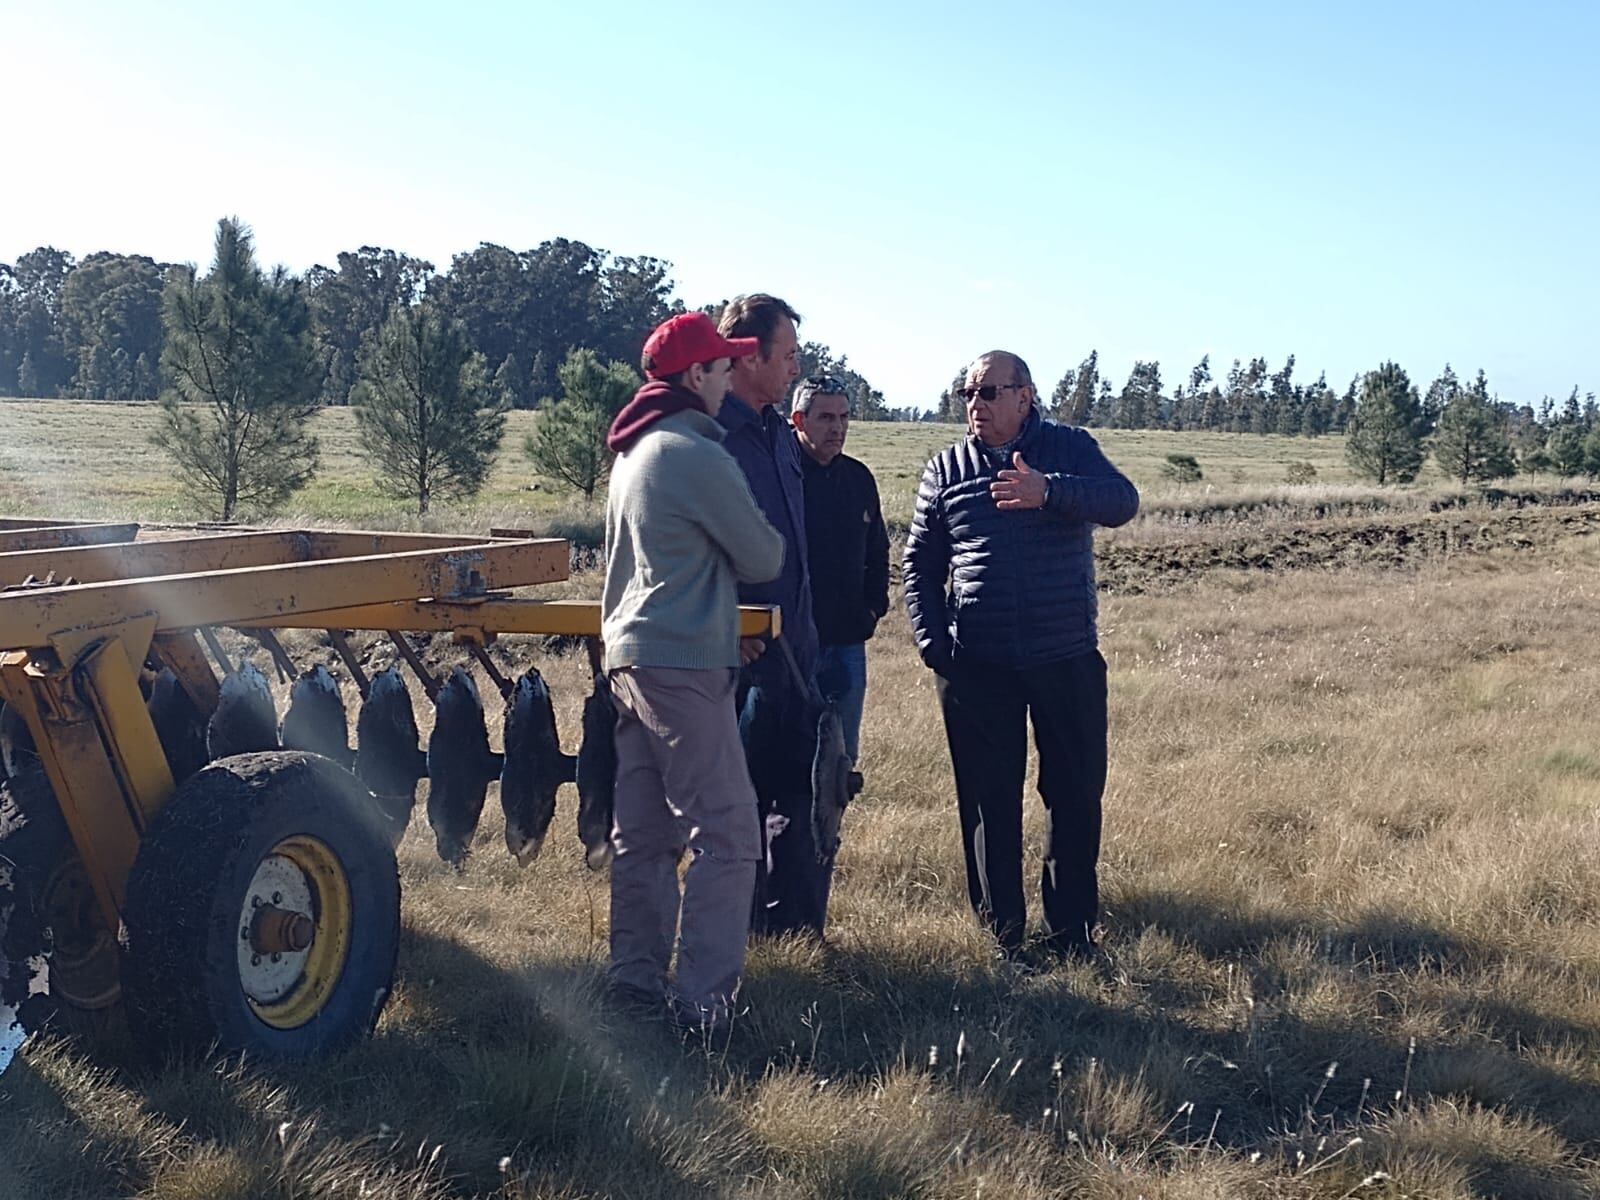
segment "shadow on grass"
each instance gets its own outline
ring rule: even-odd
[[[1562,1071],[1545,1049],[1593,1055],[1598,1031],[1503,1005],[1462,1014],[1459,1029],[1413,1047],[1405,1029],[1407,976],[1467,974],[1495,963],[1498,953],[1412,921],[1381,916],[1321,932],[1292,915],[1216,914],[1181,896],[1139,892],[1122,903],[1120,927],[1161,932],[1189,956],[1190,967],[1135,956],[1109,970],[1073,963],[1034,976],[903,947],[776,945],[757,952],[744,995],[748,1008],[725,1054],[678,1046],[664,1030],[635,1030],[586,1008],[595,990],[595,964],[581,960],[506,971],[448,937],[406,931],[395,996],[374,1038],[339,1056],[298,1064],[201,1058],[146,1068],[114,1053],[67,1063],[86,1048],[32,1047],[0,1082],[10,1125],[0,1133],[0,1184],[19,1179],[63,1198],[143,1190],[160,1160],[208,1149],[257,1156],[285,1124],[373,1171],[426,1171],[440,1197],[514,1191],[683,1197],[702,1194],[717,1166],[684,1144],[686,1129],[660,1117],[644,1076],[659,1068],[674,1074],[674,1092],[720,1103],[730,1076],[738,1094],[795,1073],[843,1094],[912,1070],[954,1093],[980,1098],[1022,1131],[1074,1135],[1083,1145],[1213,1142],[1236,1152],[1285,1153],[1297,1135],[1356,1124],[1403,1093],[1408,1101],[1463,1098],[1547,1123],[1592,1158],[1600,1138],[1600,1091],[1587,1071]],[[834,1166],[873,1182],[864,1194],[898,1194],[904,1166],[860,1146]],[[139,1128],[181,1131],[160,1155],[138,1145]],[[1318,1002],[1318,986],[1342,984],[1371,1003]],[[727,1120],[752,1122],[738,1145],[763,1145],[753,1115],[731,1111]],[[130,1094],[141,1109],[136,1122],[94,1116],[126,1105]],[[1218,977],[1238,981],[1219,995]]]
[[[138,1105],[138,1121],[181,1133],[165,1160],[203,1153],[341,1159],[370,1178],[409,1175],[407,1195],[474,1196],[521,1185],[565,1194],[683,1196],[701,1194],[676,1169],[670,1145],[657,1139],[605,1067],[543,1014],[523,975],[495,966],[452,939],[407,930],[403,935],[395,996],[372,1038],[341,1054],[295,1063],[217,1055],[196,1055],[152,1065],[113,1046],[53,1042],[45,1052],[69,1059],[84,1096],[40,1073],[23,1055],[0,1082],[10,1125],[0,1136],[8,1171],[34,1184],[0,1194],[72,1197],[130,1193],[148,1187],[157,1163],[89,1111]],[[9,1143],[32,1146],[27,1154],[12,1154]],[[418,1176],[432,1185],[415,1191]]]
[[[1017,1123],[1033,1129],[1067,1111],[1085,1141],[1126,1128],[1169,1128],[1174,1141],[1210,1139],[1241,1152],[1272,1152],[1298,1133],[1357,1124],[1397,1101],[1465,1100],[1534,1117],[1593,1154],[1600,1145],[1600,1089],[1590,1071],[1561,1069],[1561,1056],[1589,1059],[1600,1046],[1600,1030],[1505,1004],[1490,1005],[1434,988],[1425,999],[1407,995],[1407,976],[1469,974],[1496,959],[1496,952],[1403,917],[1379,916],[1323,933],[1296,919],[1208,912],[1181,896],[1141,894],[1123,907],[1123,928],[1155,928],[1204,959],[1200,969],[1063,965],[1035,977],[977,964],[965,970],[886,955],[874,947],[782,956],[753,972],[746,991],[750,1012],[728,1062],[750,1082],[776,1067],[802,1069],[842,1086],[871,1083],[905,1067],[928,1072],[949,1085],[981,1090]],[[1441,1035],[1414,1043],[1406,1028],[1407,1005],[1440,1007]],[[1296,959],[1273,948],[1308,943],[1315,950]],[[1234,995],[1220,994],[1217,979],[1233,980]]]
[[[1320,1095],[1319,1112],[1349,1120],[1367,1105],[1388,1103],[1402,1091],[1408,1099],[1465,1099],[1534,1116],[1594,1152],[1600,1142],[1600,1089],[1590,1072],[1562,1072],[1544,1063],[1567,1055],[1590,1060],[1600,1049],[1600,1028],[1476,993],[1473,986],[1482,975],[1509,964],[1569,982],[1570,965],[1471,939],[1400,914],[1367,913],[1330,927],[1293,913],[1219,912],[1186,896],[1163,892],[1137,892],[1125,898],[1118,915],[1124,930],[1155,929],[1237,977],[1246,1013],[1235,1029],[1212,1034],[1231,1062],[1257,1066],[1260,1084],[1277,1097],[1277,1120],[1295,1123],[1303,1110],[1293,1103],[1308,1094]],[[1147,981],[1151,996],[1186,1010],[1192,998],[1160,981]],[[1318,988],[1352,990],[1362,1001],[1354,1005],[1315,999]],[[1404,1030],[1420,1026],[1440,1030],[1435,1036],[1415,1038]],[[1339,1064],[1333,1079],[1326,1078],[1330,1063]]]

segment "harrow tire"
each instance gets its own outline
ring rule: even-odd
[[[394,852],[374,813],[371,796],[348,771],[315,754],[279,751],[240,755],[213,762],[183,783],[147,830],[129,881],[124,913],[125,946],[123,980],[129,1026],[135,1038],[157,1053],[210,1047],[274,1058],[302,1058],[337,1049],[371,1032],[391,989],[398,950],[400,888]],[[306,947],[269,954],[259,934],[258,913],[286,914],[316,931]]]
[[[118,938],[115,930],[107,926],[62,813],[42,769],[34,763],[0,785],[0,859],[9,866],[11,907],[0,952],[11,971],[34,956],[43,956],[49,968],[48,988],[18,1004],[20,1022],[31,1032],[47,1028],[60,1033],[98,1035],[104,1033],[120,999]]]

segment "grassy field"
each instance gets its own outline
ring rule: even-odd
[[[150,442],[157,412],[153,406],[91,402],[0,400],[0,513],[177,520],[203,519],[213,515],[184,498],[174,484],[170,470]],[[1348,487],[1357,483],[1345,462],[1342,437],[1288,438],[1222,434],[1107,430],[1096,433],[1110,457],[1138,483],[1149,505],[1182,505],[1233,494],[1263,495],[1282,490],[1288,465],[1304,461],[1316,468],[1314,487]],[[379,496],[360,454],[352,409],[324,409],[313,422],[322,445],[322,468],[316,480],[292,502],[280,520],[317,520],[389,527],[415,526],[418,519],[405,505]],[[502,452],[483,493],[470,505],[441,507],[428,519],[430,528],[549,522],[580,529],[596,520],[582,503],[536,477],[520,448],[537,415],[521,411],[511,413]],[[961,435],[956,426],[858,423],[850,434],[849,452],[869,464],[877,476],[887,519],[902,525],[909,520],[922,467],[931,455]],[[1180,485],[1162,478],[1161,467],[1169,453],[1193,454],[1205,473],[1200,483]],[[1414,490],[1436,487],[1440,481],[1429,470]]]
[[[1029,977],[995,962],[966,912],[957,818],[934,698],[897,605],[874,641],[862,763],[868,790],[847,817],[827,948],[781,942],[756,948],[732,1046],[715,1053],[613,1015],[599,1002],[607,913],[605,878],[583,868],[566,789],[552,847],[525,872],[505,856],[493,798],[464,876],[437,862],[420,812],[401,848],[405,922],[397,988],[372,1041],[333,1060],[287,1068],[209,1058],[152,1069],[123,1047],[36,1040],[0,1082],[0,1197],[281,1198],[811,1197],[912,1198],[1564,1198],[1600,1196],[1600,753],[1592,727],[1600,690],[1592,617],[1600,591],[1599,505],[1585,504],[1495,539],[1480,532],[1524,515],[1426,513],[1427,485],[1399,515],[1311,517],[1313,495],[1365,495],[1337,472],[1338,442],[1107,433],[1107,450],[1155,495],[1148,526],[1104,540],[1107,575],[1148,558],[1151,573],[1102,597],[1102,645],[1110,665],[1112,750],[1103,869],[1108,967],[1072,965]],[[96,478],[127,487],[124,513],[149,516],[134,438],[69,421],[80,406],[0,406],[0,509],[87,511]],[[1242,496],[1275,492],[1286,460],[1315,461],[1322,491],[1212,527],[1185,519],[1153,478],[1163,455],[1180,449]],[[572,749],[588,672],[581,655],[501,643],[504,667],[535,656],[555,692],[563,739]],[[864,429],[855,448],[884,475],[911,472],[949,430]],[[61,421],[55,474],[22,451],[46,420]],[[491,505],[541,511],[502,466]],[[1233,569],[1274,565],[1214,553],[1233,542],[1267,547],[1286,570]],[[1343,548],[1296,558],[1280,547],[1286,531]],[[1040,806],[1029,796],[1030,876],[1039,871]],[[322,652],[303,637],[289,643],[303,662]],[[326,518],[383,520],[381,507]],[[1405,541],[1369,538],[1399,524]],[[592,573],[565,589],[593,594]]]

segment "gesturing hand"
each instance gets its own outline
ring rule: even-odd
[[[1046,475],[1029,468],[1020,452],[1013,452],[1014,469],[1001,469],[989,489],[1000,510],[1024,510],[1041,508],[1045,502],[1047,491]]]

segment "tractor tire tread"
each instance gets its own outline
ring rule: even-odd
[[[307,752],[267,751],[229,757],[209,764],[182,785],[148,828],[129,879],[125,909],[124,986],[129,1022],[136,1037],[158,1054],[185,1046],[203,1050],[210,1045],[276,1057],[296,1057],[332,1049],[372,1030],[392,983],[399,942],[399,880],[391,844],[376,818],[370,795],[353,775],[328,759]],[[334,842],[357,904],[349,956],[326,1006],[308,1026],[284,1032],[249,1018],[238,977],[236,933],[240,902],[253,865],[273,842],[275,821],[285,836],[302,831]]]

